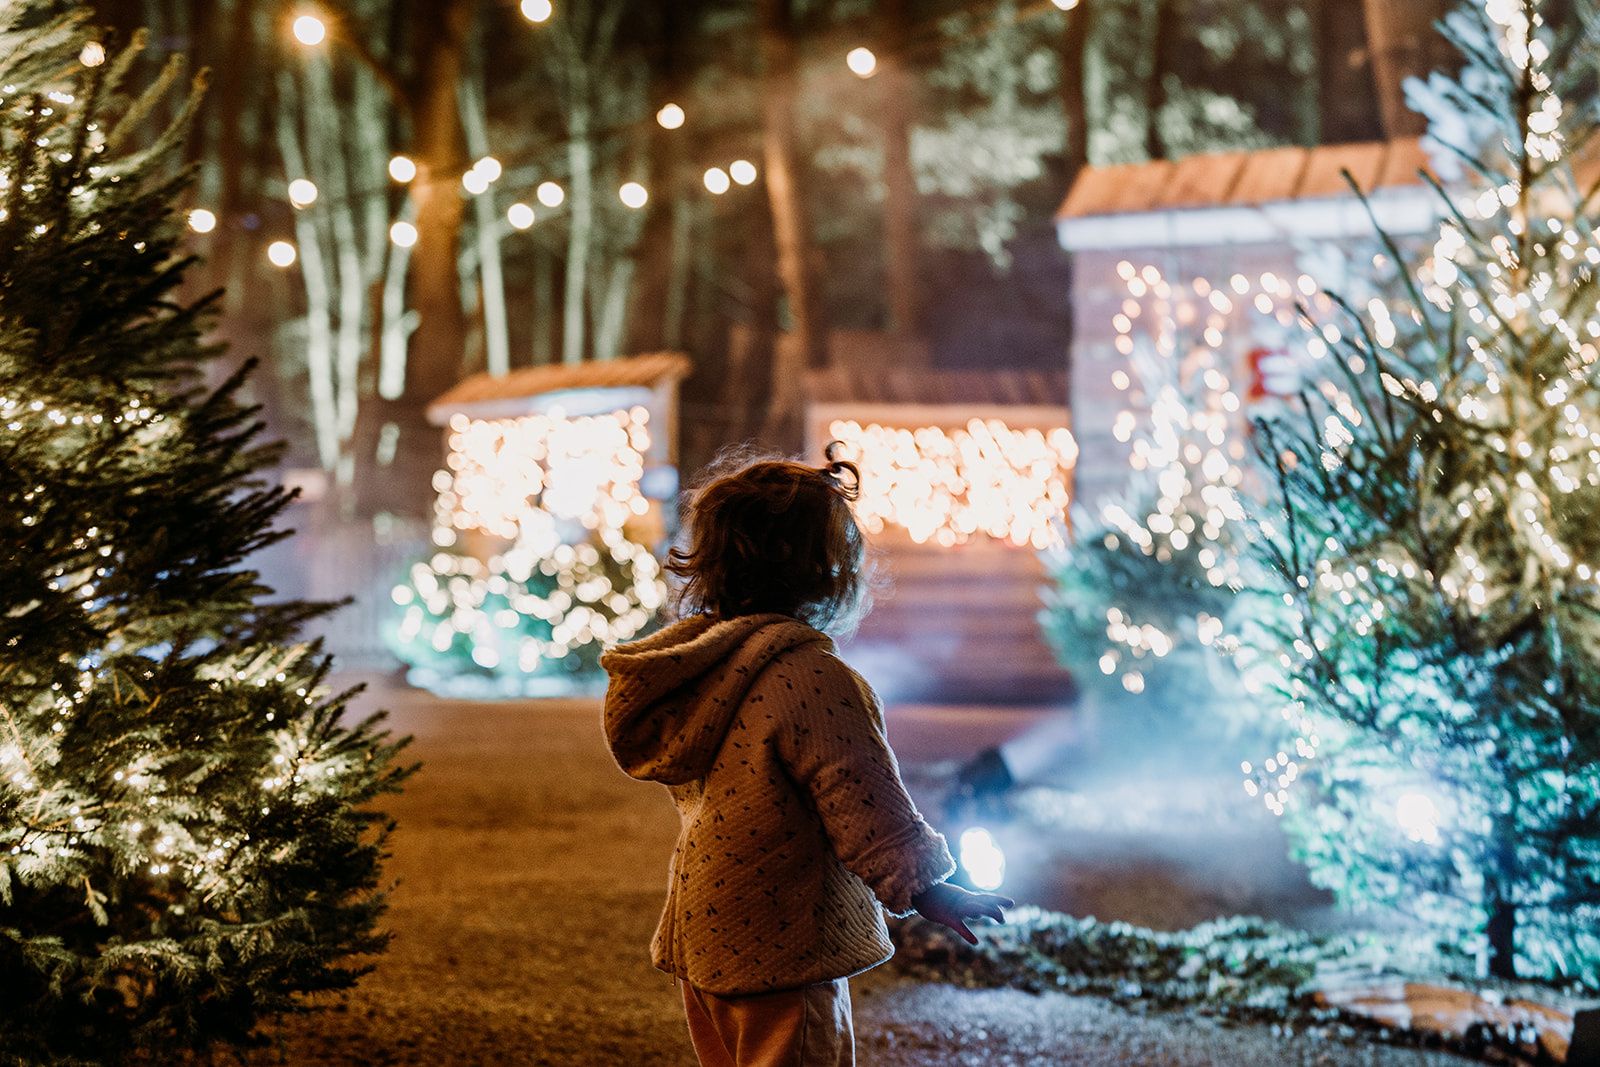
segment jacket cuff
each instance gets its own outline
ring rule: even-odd
[[[887,874],[873,890],[887,912],[898,919],[916,911],[912,899],[932,886],[946,880],[954,873],[956,865],[942,835],[923,822],[915,839],[903,845],[907,861],[897,869]]]

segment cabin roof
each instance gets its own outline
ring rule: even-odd
[[[600,361],[589,361],[573,364],[549,364],[516,369],[504,375],[474,374],[458,383],[431,403],[428,410],[431,418],[438,420],[455,412],[485,405],[500,407],[504,402],[532,398],[565,391],[636,387],[650,388],[683,379],[693,370],[689,356],[675,352],[661,352]]]

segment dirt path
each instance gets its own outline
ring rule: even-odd
[[[646,947],[658,911],[676,818],[664,794],[623,778],[603,750],[594,703],[466,704],[393,691],[382,696],[400,729],[417,735],[414,755],[426,765],[390,809],[400,822],[388,871],[399,880],[388,922],[395,935],[390,952],[351,995],[326,1000],[329,1011],[283,1025],[281,1050],[252,1057],[254,1063],[353,1065],[606,1065],[694,1067],[672,982],[649,966]],[[1098,1000],[1000,990],[976,991],[906,982],[880,971],[855,983],[860,1060],[864,1067],[1064,1064],[1238,1067],[1251,1064],[1460,1065],[1455,1058],[1407,1050],[1345,1046],[1308,1037],[1279,1037],[1266,1028],[1227,1028],[1181,1016],[1138,1016]]]

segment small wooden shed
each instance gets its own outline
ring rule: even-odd
[[[1119,416],[1137,402],[1127,384],[1133,333],[1142,329],[1166,358],[1183,359],[1192,344],[1209,344],[1228,371],[1244,418],[1250,402],[1275,391],[1269,368],[1293,335],[1294,304],[1330,287],[1338,291],[1355,254],[1365,270],[1375,247],[1373,221],[1401,239],[1429,232],[1439,219],[1439,198],[1422,176],[1430,161],[1419,138],[1202,155],[1177,160],[1085,168],[1076,179],[1056,218],[1060,244],[1074,255],[1074,343],[1071,367],[1073,426],[1081,448],[1076,498],[1087,505],[1121,486],[1128,474],[1128,448],[1114,430]],[[1344,176],[1346,171],[1368,198],[1364,205]]]
[[[808,374],[805,424],[808,455],[819,455],[828,441],[841,440],[862,469],[862,495],[856,506],[885,584],[859,631],[846,645],[846,654],[887,701],[938,704],[1062,704],[1072,697],[1071,681],[1042,640],[1037,620],[1044,574],[1038,548],[1063,534],[1077,453],[1067,408],[1067,378],[1065,372],[927,370],[855,362]]]

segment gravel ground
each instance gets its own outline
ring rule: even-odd
[[[376,970],[351,993],[322,1000],[323,1012],[287,1021],[273,1032],[277,1047],[250,1057],[253,1063],[352,1065],[694,1065],[672,981],[649,966],[647,947],[661,901],[676,817],[663,792],[628,781],[604,751],[593,701],[474,705],[390,690],[381,696],[400,730],[417,735],[413,755],[425,765],[388,809],[400,820],[388,872],[398,880],[388,921],[395,940]],[[855,982],[858,1042],[863,1067],[937,1067],[941,1065],[1322,1065],[1451,1065],[1465,1061],[1436,1053],[1277,1035],[1268,1027],[1228,1027],[1178,1014],[1139,1015],[1095,999],[911,982],[882,969]]]

